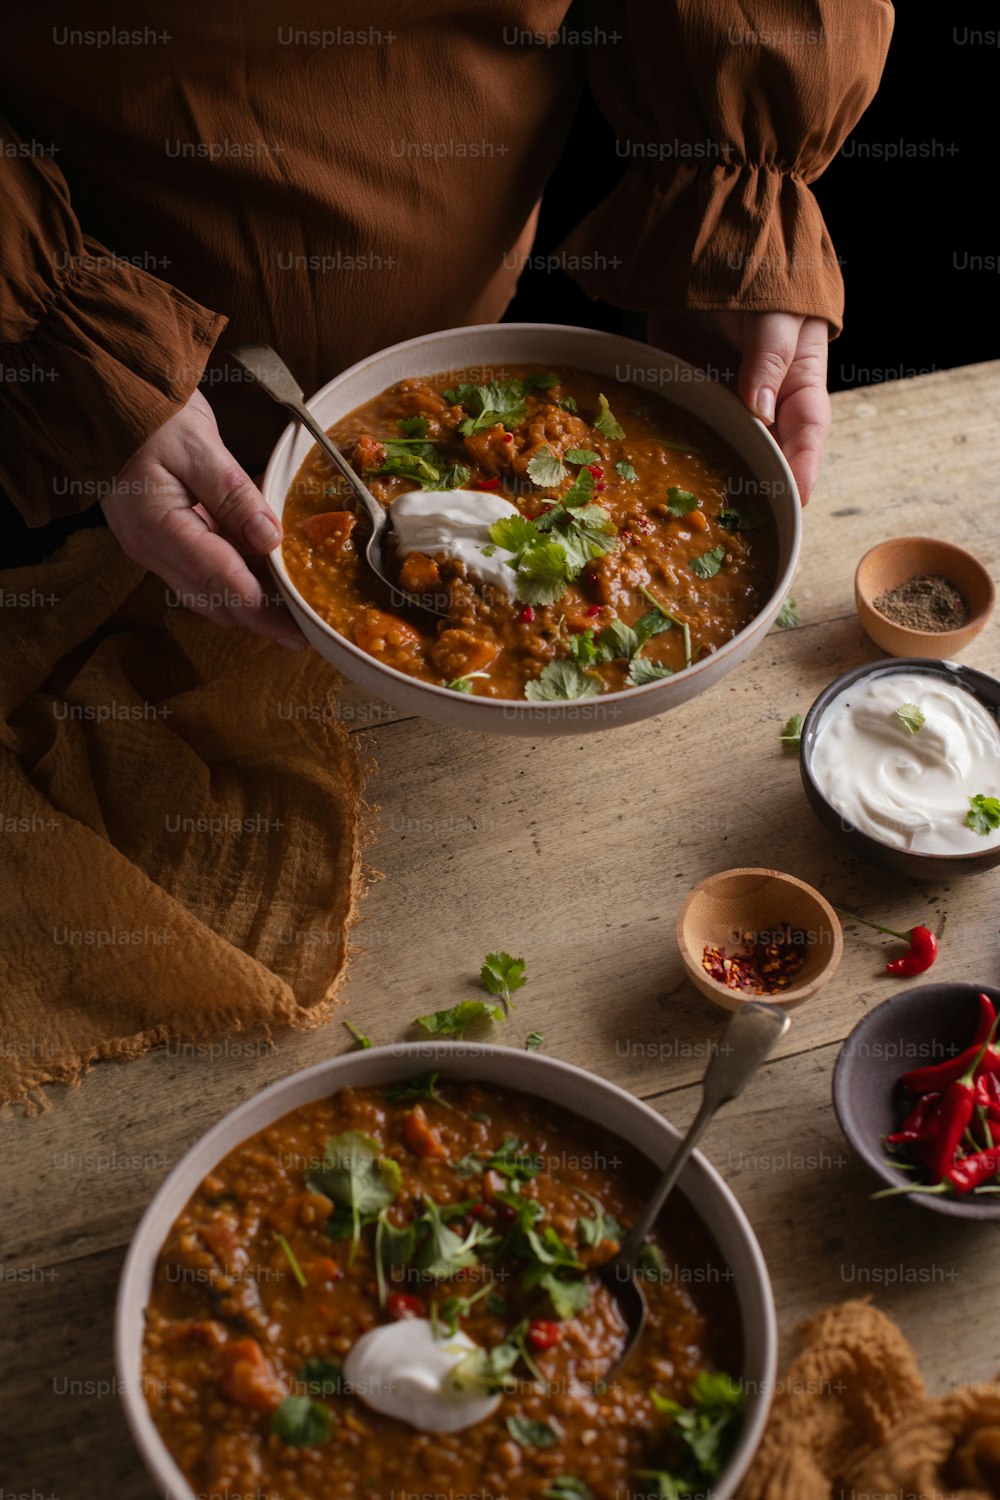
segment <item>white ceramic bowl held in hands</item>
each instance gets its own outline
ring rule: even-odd
[[[773,509],[778,541],[774,588],[762,611],[720,649],[670,677],[646,685],[604,694],[598,699],[546,703],[467,696],[415,678],[377,661],[328,625],[294,587],[279,550],[270,559],[281,594],[308,641],[348,679],[397,708],[451,726],[478,731],[546,737],[630,724],[672,708],[713,686],[761,643],[787,596],[798,555],[801,530],[800,504],[792,473],[770,433],[732,393],[680,359],[648,345],[599,331],[545,324],[497,324],[448,330],[403,342],[374,354],[338,375],[306,403],[325,429],[402,379],[448,371],[463,379],[519,364],[564,365],[651,389],[707,424],[746,463],[758,492]],[[292,482],[313,444],[309,435],[294,423],[285,430],[270,459],[262,485],[265,500],[280,517]]]

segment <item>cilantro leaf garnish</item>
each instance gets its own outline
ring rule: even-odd
[[[584,1277],[561,1278],[553,1271],[547,1271],[537,1278],[537,1286],[546,1293],[557,1318],[566,1321],[586,1309],[590,1301],[590,1285]]]
[[[718,519],[725,530],[735,533],[751,531],[760,528],[764,523],[764,517],[759,514],[755,514],[731,502],[724,509],[719,512]]]
[[[362,1222],[367,1222],[395,1200],[402,1182],[400,1166],[391,1158],[382,1156],[378,1142],[359,1132],[351,1131],[327,1139],[323,1161],[310,1171],[306,1179],[308,1190],[329,1196],[340,1210],[350,1209],[353,1241],[358,1241]]]
[[[458,432],[465,437],[487,429],[499,423],[509,428],[518,426],[527,417],[524,401],[525,389],[521,381],[509,380],[481,386],[464,384],[445,393],[445,399],[461,406],[470,414],[459,424]]]
[[[567,660],[556,660],[548,664],[537,679],[529,681],[525,687],[525,697],[531,701],[568,701],[600,695],[602,688],[597,679],[582,670],[575,662]]]
[[[448,1383],[456,1390],[473,1390],[487,1394],[499,1392],[512,1387],[514,1383],[511,1372],[523,1353],[521,1342],[511,1336],[502,1343],[488,1350],[481,1348],[473,1350],[454,1366],[448,1377]]]
[[[343,1378],[341,1366],[333,1360],[321,1357],[314,1357],[307,1360],[298,1371],[298,1378],[306,1387],[310,1394],[328,1396],[343,1393]]]
[[[553,1479],[547,1488],[542,1493],[543,1500],[593,1500],[593,1492],[585,1482],[574,1476],[560,1476]]]
[[[509,1180],[531,1181],[541,1172],[543,1163],[540,1157],[529,1152],[523,1142],[510,1133],[504,1139],[496,1151],[485,1157],[470,1153],[460,1159],[453,1168],[460,1176],[466,1178],[476,1176],[490,1170],[495,1171]]]
[[[615,463],[614,468],[621,478],[627,481],[637,481],[638,475],[633,465],[626,461],[622,460]]]
[[[570,414],[576,414],[578,411],[578,404],[575,398],[571,397],[567,397],[555,403],[558,407]]]
[[[582,465],[600,464],[601,456],[592,449],[574,448],[566,451],[564,457],[567,462]]]
[[[548,1448],[557,1442],[557,1432],[547,1423],[511,1414],[506,1420],[507,1429],[516,1442],[523,1447]]]
[[[587,506],[595,490],[595,479],[588,468],[581,468],[575,477],[572,485],[561,499],[561,505],[568,509]]]
[[[489,993],[500,996],[505,1006],[512,1005],[511,994],[525,985],[526,981],[524,976],[525,962],[523,958],[515,958],[503,951],[487,953],[480,972],[480,978],[484,987]]]
[[[593,1216],[581,1216],[577,1222],[577,1231],[580,1242],[586,1246],[593,1247],[600,1245],[604,1240],[620,1240],[623,1236],[622,1225],[611,1215],[606,1213],[598,1199],[584,1190],[580,1190],[594,1210]]]
[[[598,398],[599,404],[598,413],[592,424],[601,434],[611,440],[624,439],[625,431],[611,413],[608,402],[604,394],[600,393]]]
[[[780,736],[782,743],[788,747],[798,749],[801,741],[801,733],[804,720],[802,714],[794,714],[788,719]]]
[[[522,385],[525,393],[541,389],[547,389],[558,384],[559,380],[558,376],[550,372],[541,372],[532,374],[524,378]]]
[[[797,628],[800,624],[799,610],[795,599],[789,596],[784,602],[776,618],[775,624],[780,629]]]
[[[462,677],[454,679],[445,683],[445,687],[452,691],[465,694],[473,694],[472,678],[486,678],[488,673],[484,671],[477,671]]]
[[[361,1031],[354,1023],[349,1020],[344,1020],[342,1024],[351,1033],[358,1045],[359,1049],[364,1050],[371,1049],[372,1045],[371,1039]]]
[[[422,439],[426,438],[429,428],[429,423],[426,417],[417,415],[412,417],[397,419],[396,426],[401,435],[405,437]]]
[[[383,1209],[378,1215],[374,1247],[374,1257],[379,1304],[385,1306],[388,1287],[388,1274],[398,1267],[406,1266],[413,1258],[416,1248],[418,1236],[417,1224],[412,1223],[401,1226],[392,1225],[387,1216],[387,1210]]]
[[[536,486],[544,488],[552,488],[557,486],[567,477],[568,471],[560,458],[552,454],[546,445],[530,459],[526,468],[527,475]]]
[[[571,659],[579,666],[584,669],[599,662],[601,658],[600,652],[595,642],[595,633],[592,627],[583,631],[575,633],[570,637],[569,644]]]
[[[568,576],[570,571],[567,551],[560,541],[541,539],[534,545],[521,551],[518,559],[516,586],[517,597],[527,603],[540,605],[553,604],[565,594]]]
[[[658,610],[646,612],[636,623],[634,628],[639,644],[639,651],[645,645],[647,641],[656,635],[672,628],[674,622],[671,617],[663,614]]]
[[[918,706],[912,703],[904,703],[895,710],[895,716],[911,736],[917,734],[926,722],[925,714]]]
[[[597,645],[599,653],[598,660],[608,661],[620,658],[630,659],[638,652],[640,645],[638,635],[634,629],[617,618],[612,620],[602,629],[597,637]]]
[[[525,1050],[529,1052],[538,1052],[544,1044],[544,1034],[536,1030],[528,1034],[525,1041]]]
[[[698,508],[699,503],[698,497],[691,492],[676,486],[672,486],[667,490],[668,508],[671,514],[676,517],[683,516]]]
[[[447,1035],[460,1039],[471,1025],[487,1020],[496,1022],[504,1018],[502,1007],[478,1000],[468,999],[450,1008],[443,1009],[417,1018],[417,1024],[430,1034]]]
[[[985,836],[1000,827],[1000,799],[983,794],[977,794],[969,798],[970,808],[966,818],[966,825],[979,835]]]
[[[331,1426],[329,1410],[323,1403],[309,1396],[293,1396],[286,1396],[274,1411],[271,1418],[271,1431],[289,1446],[297,1448],[314,1447],[326,1442],[330,1438]]]
[[[450,1206],[438,1204],[424,1195],[424,1212],[419,1222],[423,1232],[421,1247],[414,1264],[425,1276],[434,1280],[449,1280],[477,1263],[475,1247],[491,1236],[487,1226],[476,1220],[464,1238],[448,1225],[445,1216]]]
[[[387,1102],[394,1103],[425,1100],[429,1099],[449,1108],[453,1107],[438,1093],[437,1084],[440,1074],[436,1071],[417,1075],[400,1083],[387,1087],[383,1093]]]
[[[636,657],[630,662],[627,675],[627,680],[631,686],[641,686],[661,679],[673,675],[673,669],[667,665],[651,661],[641,657]]]
[[[541,539],[540,533],[534,523],[521,515],[503,516],[491,525],[489,531],[490,538],[497,546],[517,554],[526,548],[536,545]]]
[[[685,1452],[683,1472],[675,1475],[656,1474],[657,1479],[673,1480],[675,1494],[702,1492],[706,1482],[717,1478],[731,1450],[739,1425],[745,1401],[744,1391],[724,1373],[702,1371],[690,1386],[691,1406],[687,1407],[662,1396],[655,1389],[649,1393],[656,1409],[673,1418],[672,1428]],[[639,1471],[647,1475],[656,1471]]]
[[[690,560],[689,565],[692,572],[701,579],[708,579],[714,577],[722,568],[726,553],[725,547],[720,545]]]
[[[669,623],[679,626],[682,630],[685,658],[685,668],[690,667],[692,660],[692,645],[690,628],[689,624],[675,615],[643,585],[638,586],[639,591],[661,617]]]
[[[386,455],[380,466],[368,472],[401,476],[408,479],[425,489],[441,490],[460,488],[469,481],[471,471],[467,466],[458,464],[446,466],[441,451],[435,443],[415,438],[380,439]]]
[[[300,1265],[286,1237],[282,1234],[277,1234],[277,1241],[288,1263],[294,1277],[300,1288],[305,1289],[308,1283]]]

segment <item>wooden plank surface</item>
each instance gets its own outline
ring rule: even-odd
[[[526,956],[530,981],[498,1039],[519,1046],[531,1028],[544,1031],[546,1052],[590,1068],[648,1100],[681,1127],[692,1117],[708,1048],[726,1019],[685,982],[673,940],[673,918],[688,888],[712,871],[742,864],[771,865],[802,876],[842,904],[898,927],[948,916],[947,939],[933,977],[997,982],[996,876],[921,885],[884,876],[848,858],[813,819],[802,794],[796,758],[780,748],[779,727],[843,669],[878,655],[853,613],[853,567],[864,550],[888,534],[942,535],[976,550],[996,576],[1000,568],[996,476],[1000,469],[1000,362],[839,394],[825,475],[808,510],[796,592],[803,623],[796,631],[773,632],[746,665],[705,696],[645,725],[555,742],[491,739],[435,728],[346,688],[339,709],[346,725],[369,739],[379,765],[369,795],[381,808],[372,862],[384,875],[366,897],[343,1012],[381,1043],[408,1037],[411,1017],[473,994],[481,955],[499,945]],[[154,1493],[128,1440],[113,1384],[111,1334],[115,1285],[130,1234],[164,1174],[212,1122],[267,1083],[352,1045],[335,1024],[311,1035],[279,1036],[273,1050],[252,1038],[159,1052],[124,1066],[100,1066],[74,1091],[54,1091],[49,1113],[3,1121],[5,1206],[0,1241],[0,1365],[4,1392],[0,1422],[0,1479],[5,1490],[64,1500],[149,1500]],[[835,981],[797,1012],[777,1058],[710,1130],[703,1149],[738,1193],[771,1265],[786,1362],[797,1321],[827,1302],[870,1291],[913,1341],[933,1391],[1000,1370],[994,1322],[980,1313],[1000,1296],[995,1227],[938,1218],[901,1203],[870,1203],[871,1180],[842,1139],[830,1104],[830,1076],[841,1039],[870,1007],[900,986],[882,974],[882,940],[852,931]],[[1000,626],[993,622],[962,659],[995,672]]]

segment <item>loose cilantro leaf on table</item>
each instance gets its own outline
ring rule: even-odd
[[[371,1039],[361,1031],[354,1023],[349,1020],[344,1020],[342,1024],[351,1033],[361,1050],[366,1050],[371,1049],[372,1045]]]
[[[525,1041],[525,1049],[529,1052],[538,1052],[544,1044],[544,1034],[536,1030],[529,1033]]]
[[[331,1425],[329,1411],[323,1403],[309,1396],[289,1396],[284,1398],[272,1414],[271,1421],[271,1430],[288,1445],[297,1448],[314,1447],[326,1442],[330,1437]]]
[[[671,514],[676,517],[681,517],[698,508],[698,497],[691,492],[676,486],[671,486],[667,491],[668,503],[668,508]]]
[[[925,715],[919,707],[912,703],[904,703],[895,710],[895,716],[911,736],[917,734],[926,722]]]
[[[460,1040],[470,1025],[486,1020],[497,1021],[503,1019],[503,1009],[498,1005],[492,1005],[484,1001],[468,999],[450,1008],[440,1010],[417,1018],[417,1024],[430,1034],[448,1035]]]
[[[480,979],[484,987],[489,993],[500,996],[507,1007],[511,1004],[511,994],[525,985],[526,981],[524,976],[525,962],[523,958],[515,958],[503,951],[488,953],[480,970]]]
[[[637,481],[638,475],[633,465],[626,461],[622,460],[615,463],[614,468],[621,478],[627,481]]]
[[[352,1131],[327,1139],[323,1161],[311,1169],[306,1178],[307,1189],[330,1197],[339,1211],[350,1210],[351,1236],[356,1243],[363,1222],[369,1222],[384,1208],[394,1202],[401,1185],[401,1171],[397,1162],[381,1155],[378,1142],[369,1136]]]
[[[624,438],[625,434],[623,429],[611,412],[605,395],[601,393],[598,398],[599,404],[598,413],[592,424],[601,434],[611,440],[616,440]]]
[[[412,438],[426,438],[429,428],[429,423],[426,417],[417,415],[407,418],[397,419],[397,428],[402,436]]]
[[[784,745],[798,749],[801,741],[801,733],[804,720],[802,714],[793,714],[787,721],[781,734],[780,739]]]
[[[548,447],[544,447],[528,461],[526,472],[534,485],[544,488],[551,488],[557,486],[567,477],[568,471],[562,460],[551,453]]]
[[[970,808],[965,824],[978,834],[985,836],[1000,827],[1000,799],[983,794],[977,794],[969,798]]]
[[[776,618],[775,625],[782,629],[796,628],[801,624],[798,606],[795,599],[789,596],[784,602]]]
[[[692,572],[701,579],[708,579],[714,577],[722,568],[725,557],[725,547],[720,545],[698,556],[691,559],[689,565]]]
[[[557,1442],[557,1433],[549,1424],[520,1416],[513,1415],[506,1418],[508,1432],[521,1447],[549,1448]]]
[[[537,679],[529,681],[525,687],[525,697],[530,701],[565,701],[591,697],[600,695],[602,688],[598,680],[584,671],[572,661],[558,660],[548,664]]]

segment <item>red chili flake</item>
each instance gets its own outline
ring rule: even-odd
[[[773,994],[788,988],[805,963],[807,936],[805,932],[783,923],[771,930],[759,933],[744,932],[738,935],[742,946],[731,952],[720,946],[708,944],[703,947],[702,965],[712,978],[728,988],[754,995]]]
[[[503,442],[513,442],[513,434],[508,432],[504,432],[503,437]]]
[[[594,604],[587,609],[587,614],[590,618],[601,613],[602,606],[598,604]]]
[[[498,489],[500,485],[500,480],[497,476],[493,478],[485,478],[479,479],[476,483],[476,489],[491,491]]]
[[[485,1205],[481,1203],[476,1203],[470,1208],[469,1213],[470,1217],[477,1218],[483,1214],[485,1207]]]
[[[529,604],[524,606],[519,616],[520,621],[526,623],[530,623],[534,621],[535,617],[535,609]]]
[[[598,464],[592,464],[587,466],[588,469],[595,481],[603,479],[604,471],[602,466]]]
[[[595,492],[600,493],[606,490],[607,486],[603,481],[598,481],[595,486]]]

